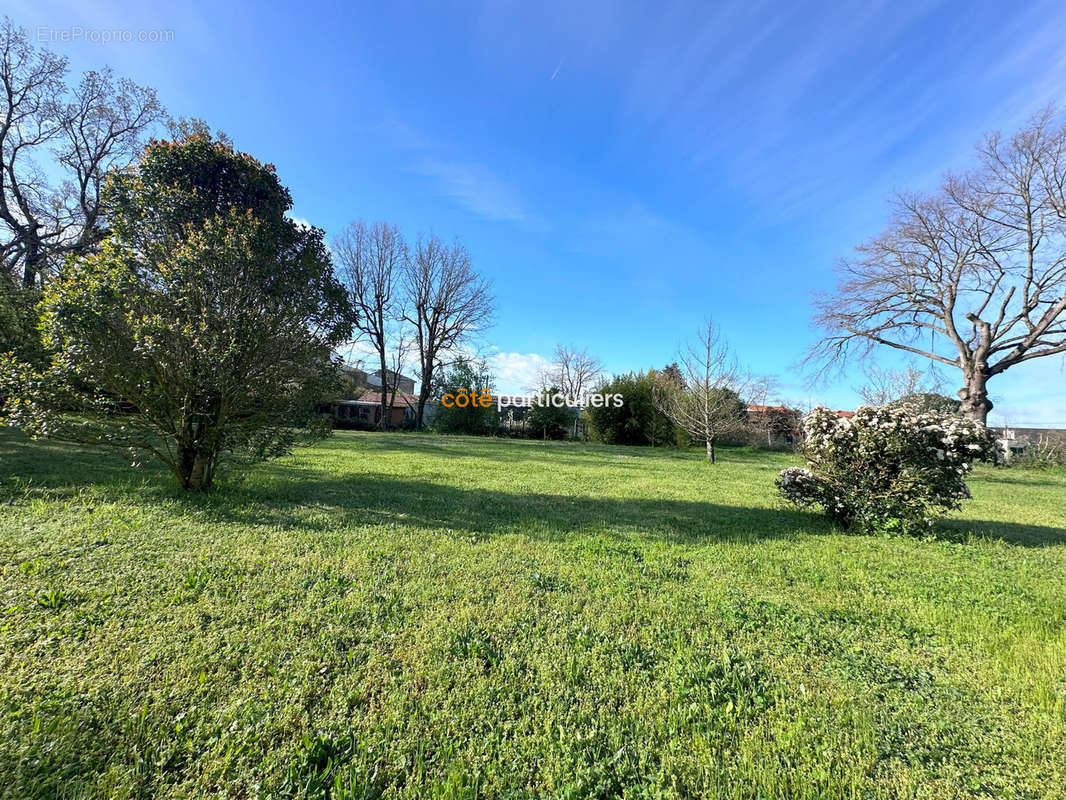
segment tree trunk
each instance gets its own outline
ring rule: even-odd
[[[179,453],[179,463],[183,488],[189,491],[205,491],[211,488],[215,463],[214,455],[204,452],[198,448],[183,448]]]
[[[420,390],[416,418],[416,429],[421,430],[423,426],[424,409],[428,398],[428,394],[424,390]]]
[[[389,385],[386,356],[383,347],[379,352],[380,359],[381,381],[381,390],[380,417],[378,425],[381,430],[387,430],[391,422],[391,411],[389,401]]]
[[[716,459],[714,446],[713,441],[713,437],[708,437],[706,440],[706,458],[710,463],[714,464]]]
[[[960,409],[961,413],[973,420],[986,424],[988,413],[994,405],[988,398],[987,387],[988,374],[987,365],[981,364],[972,369],[964,372],[965,386],[957,392],[961,402]]]
[[[31,241],[27,247],[24,263],[23,272],[23,286],[27,288],[35,288],[37,281],[38,269],[41,259],[39,245],[35,242]]]

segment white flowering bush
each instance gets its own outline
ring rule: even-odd
[[[868,530],[894,530],[911,531],[928,528],[938,514],[961,507],[961,501],[970,496],[965,479],[975,461],[995,459],[995,444],[982,424],[953,414],[902,405],[898,407],[860,407],[852,418],[840,418],[824,407],[815,408],[804,420],[806,468],[788,468],[780,473],[775,484],[784,499],[799,505],[817,505],[842,526]]]

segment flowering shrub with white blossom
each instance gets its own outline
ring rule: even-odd
[[[953,414],[922,410],[906,405],[898,407],[860,407],[852,418],[840,418],[827,408],[817,406],[804,420],[806,467],[783,469],[775,482],[784,499],[799,505],[819,505],[839,524],[864,530],[895,530],[912,531],[928,528],[939,513],[960,508],[962,500],[971,497],[964,480],[975,461],[995,459],[995,443],[982,424]]]

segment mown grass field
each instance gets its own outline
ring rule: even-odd
[[[780,507],[771,480],[792,457],[730,449],[711,467],[697,453],[531,442],[348,433],[252,471],[245,481],[204,496],[184,496],[157,470],[129,472],[118,455],[38,442],[5,431],[0,434],[0,797],[406,797],[1053,798],[1066,796],[1066,475],[981,468],[971,483],[976,498],[926,540],[845,535],[818,516]]]

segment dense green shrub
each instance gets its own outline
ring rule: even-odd
[[[916,411],[946,414],[959,414],[961,403],[959,399],[932,392],[913,392],[886,404],[891,407],[908,407]]]
[[[543,404],[534,404],[528,410],[525,417],[526,430],[530,438],[561,439],[566,437],[567,433],[572,431],[576,418],[576,408],[565,406],[559,407],[551,404],[550,398],[562,393],[557,387],[552,387],[543,393],[548,401]]]
[[[617,376],[597,390],[604,395],[619,394],[623,399],[621,406],[610,404],[598,408],[589,406],[587,412],[592,432],[595,438],[609,444],[662,446],[663,445],[688,444],[688,436],[679,433],[667,415],[660,410],[655,401],[655,391],[660,373],[650,370],[643,373],[630,373]]]
[[[937,513],[959,508],[962,500],[970,496],[964,480],[974,461],[994,458],[994,442],[982,424],[955,415],[931,412],[904,405],[896,407],[861,407],[851,419],[840,418],[824,407],[815,408],[804,421],[807,468],[790,468],[782,471],[775,482],[782,497],[798,505],[818,505],[841,525],[865,530],[914,530],[929,527]]]
[[[45,353],[37,326],[38,316],[36,312],[36,305],[40,299],[39,290],[35,287],[25,287],[7,275],[0,274],[0,354],[11,353],[17,361],[38,364],[44,360]]]

